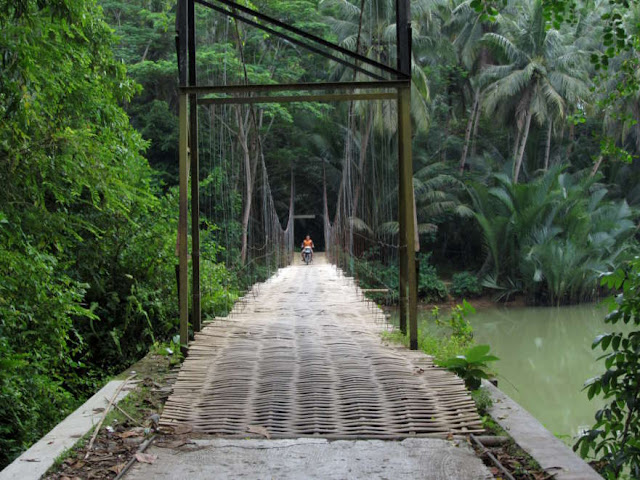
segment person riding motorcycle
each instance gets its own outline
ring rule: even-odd
[[[306,235],[306,236],[301,245],[302,250],[301,253],[302,260],[304,261],[304,251],[307,247],[311,248],[311,262],[313,259],[313,254],[314,244],[312,240],[311,239],[310,235]]]

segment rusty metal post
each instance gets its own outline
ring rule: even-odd
[[[401,246],[400,253],[400,278],[402,302],[401,307],[401,316],[404,312],[405,323],[408,315],[408,326],[411,350],[417,349],[417,278],[415,266],[415,228],[414,217],[412,151],[411,146],[410,89],[406,88],[398,91],[399,167],[399,203],[400,237],[399,242]]]
[[[201,328],[201,301],[200,268],[200,229],[199,175],[198,132],[198,113],[197,108],[198,102],[197,93],[190,93],[189,98],[189,137],[191,193],[191,214],[192,250],[191,254],[192,262],[192,323],[194,332],[199,332]],[[195,13],[195,0],[188,0],[188,84],[192,87],[197,86]]]
[[[406,226],[405,217],[403,213],[406,209],[405,196],[402,189],[403,179],[403,161],[401,151],[402,149],[401,144],[402,140],[399,127],[398,128],[398,152],[399,160],[398,170],[399,178],[398,216],[399,230],[398,238],[399,274],[399,305],[400,309],[399,316],[399,327],[401,332],[406,335],[407,331],[407,308],[408,304],[407,297],[407,266],[406,253],[407,247],[405,242],[406,234]],[[400,102],[400,98],[398,96],[398,106]]]
[[[415,233],[413,183],[412,143],[410,108],[411,83],[398,89],[398,106],[397,110],[398,122],[399,202],[400,286],[401,328],[406,327],[407,315],[411,350],[415,350],[418,346],[417,337],[417,279],[415,267]],[[398,70],[409,78],[411,74],[411,25],[410,4],[409,0],[396,0],[396,21]]]
[[[179,290],[180,344],[184,351],[188,346],[188,316],[189,312],[188,295],[188,236],[187,232],[188,226],[188,149],[189,145],[188,130],[188,95],[180,91],[179,98],[179,211],[178,234],[179,280]],[[180,87],[187,86],[188,77],[187,62],[187,42],[188,24],[187,17],[188,9],[187,0],[178,0],[176,21],[179,80]]]
[[[188,314],[189,310],[188,297],[188,234],[187,236],[188,222],[188,143],[188,95],[184,94],[180,94],[179,99],[179,212],[178,235],[179,277],[180,338],[181,346],[185,347],[188,346]]]

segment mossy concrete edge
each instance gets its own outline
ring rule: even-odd
[[[0,472],[0,480],[36,480],[42,477],[55,462],[58,457],[71,448],[88,432],[99,422],[104,410],[108,405],[108,399],[112,398],[125,381],[115,380],[109,382],[82,405],[68,416],[37,442]],[[115,403],[119,402],[131,392],[126,385],[118,394]],[[131,388],[135,388],[135,384],[131,383]]]
[[[489,392],[494,404],[487,410],[490,415],[513,439],[519,446],[538,462],[543,469],[549,473],[554,474],[554,480],[602,480],[602,478],[593,468],[550,432],[534,417],[527,411],[503,392],[489,382],[483,380],[483,387]]]

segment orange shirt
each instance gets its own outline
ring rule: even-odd
[[[313,249],[313,242],[310,238],[309,240],[305,239],[303,241],[303,247],[312,247]]]

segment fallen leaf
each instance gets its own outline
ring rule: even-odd
[[[121,463],[113,466],[109,468],[109,470],[117,474],[120,474],[124,469],[126,465],[125,463]]]
[[[153,464],[158,457],[157,456],[157,455],[141,453],[137,453],[136,452],[135,457],[138,462],[144,463]]]
[[[248,432],[253,433],[264,436],[268,439],[272,438],[269,432],[265,427],[259,426],[249,426],[247,429]]]
[[[142,436],[144,432],[144,429],[132,429],[119,434],[118,435],[119,437],[125,439],[123,438],[127,438],[135,436]]]

